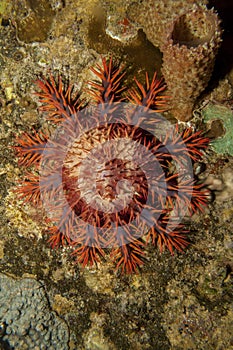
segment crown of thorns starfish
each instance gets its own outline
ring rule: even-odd
[[[191,215],[207,203],[207,192],[192,176],[192,164],[202,156],[202,149],[207,147],[208,141],[200,131],[194,132],[190,127],[179,133],[178,128],[170,125],[159,113],[166,109],[167,96],[163,94],[166,86],[163,80],[154,75],[151,81],[146,73],[145,86],[135,79],[136,87],[132,89],[126,89],[123,85],[124,72],[121,67],[113,64],[112,58],[108,61],[103,57],[101,65],[91,69],[97,80],[89,82],[89,94],[95,102],[88,105],[79,99],[78,95],[73,96],[73,86],[65,87],[60,76],[57,83],[52,75],[47,79],[38,80],[37,85],[40,90],[37,94],[41,103],[41,109],[50,121],[57,125],[56,132],[52,135],[38,131],[22,134],[17,139],[15,149],[20,165],[27,169],[25,178],[17,189],[18,197],[39,206],[42,202],[51,225],[48,231],[50,236],[49,241],[52,247],[68,244],[74,247],[73,254],[83,266],[99,262],[109,250],[117,268],[128,273],[136,271],[144,262],[144,247],[149,241],[158,246],[161,252],[166,246],[172,255],[174,249],[181,251],[188,245],[187,232],[181,222],[181,218],[188,210]]]

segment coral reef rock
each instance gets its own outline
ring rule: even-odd
[[[48,302],[42,284],[31,278],[25,278],[17,280],[0,273],[0,318],[2,323],[1,329],[0,340],[2,344],[13,349],[54,349],[68,350],[69,332],[66,323],[62,320],[53,312],[49,309]]]

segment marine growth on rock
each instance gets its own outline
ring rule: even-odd
[[[82,266],[93,265],[108,257],[112,258],[117,268],[126,273],[136,272],[146,260],[144,247],[150,242],[162,252],[165,247],[173,254],[175,250],[181,251],[188,245],[187,230],[181,222],[184,215],[191,215],[207,203],[207,193],[201,184],[193,177],[192,164],[202,156],[202,150],[208,146],[208,140],[200,132],[187,128],[179,133],[178,127],[170,124],[160,113],[166,109],[167,97],[165,93],[166,86],[163,79],[158,79],[155,73],[151,80],[146,73],[144,85],[135,78],[135,87],[130,89],[123,86],[125,72],[121,66],[114,64],[112,60],[103,58],[101,63],[91,70],[96,79],[86,84],[91,101],[87,103],[74,94],[72,85],[67,88],[60,77],[56,80],[52,74],[48,79],[37,80],[38,94],[41,105],[40,109],[56,130],[51,134],[39,130],[19,135],[16,141],[15,149],[20,165],[25,168],[25,178],[17,188],[18,198],[37,206],[40,211],[43,207],[47,216],[49,241],[52,247],[68,245],[73,247],[73,254]]]

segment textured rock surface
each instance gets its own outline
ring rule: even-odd
[[[66,323],[58,317],[55,313],[50,310],[47,298],[42,284],[33,279],[27,278],[17,280],[0,273],[0,318],[2,326],[1,342],[12,349],[28,350],[26,349],[54,350],[59,349],[64,350],[68,350],[69,332]]]

